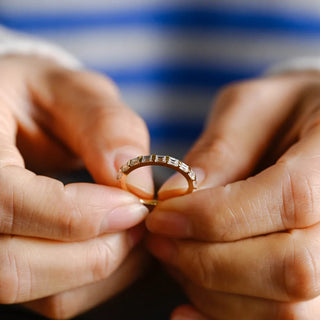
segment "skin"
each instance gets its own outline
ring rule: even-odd
[[[130,158],[149,152],[149,136],[144,122],[123,103],[116,87],[111,80],[97,74],[83,70],[76,71],[68,70],[53,61],[34,56],[9,56],[0,58],[0,213],[0,304],[20,303],[48,317],[59,319],[69,318],[107,300],[133,282],[143,271],[148,259],[145,254],[137,245],[143,236],[144,228],[140,226],[148,211],[139,201],[138,197],[120,189],[116,177],[119,167]],[[66,185],[49,176],[86,167],[97,183],[74,183]],[[131,182],[139,188],[141,195],[152,196],[152,181],[147,172]]]
[[[221,320],[292,319],[314,320],[320,317],[320,151],[320,75],[315,72],[294,72],[230,85],[218,96],[204,132],[184,160],[194,168],[200,179],[200,188],[195,193],[167,199],[172,194],[178,194],[182,189],[183,178],[177,174],[160,189],[160,196],[163,200],[147,218],[146,225],[150,232],[147,241],[148,249],[166,265],[170,273],[180,282],[190,299],[190,305],[176,307],[172,314],[171,320],[201,320],[208,319]]]

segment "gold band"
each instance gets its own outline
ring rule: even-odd
[[[197,187],[197,182],[195,173],[190,166],[179,160],[170,156],[164,155],[159,155],[151,154],[153,155],[139,156],[130,160],[120,168],[117,178],[119,181],[120,179],[121,189],[128,190],[126,183],[126,178],[132,171],[141,167],[153,165],[158,166],[168,167],[175,170],[183,175],[186,179],[188,183],[188,187],[185,194],[193,192]],[[158,204],[158,200],[154,199],[150,200],[146,199],[140,199],[141,203],[142,203],[148,206],[155,206]]]

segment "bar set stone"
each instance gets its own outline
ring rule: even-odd
[[[194,171],[188,165],[181,161],[177,159],[170,156],[164,155],[159,155],[151,154],[153,155],[139,156],[130,160],[120,168],[117,179],[121,179],[123,174],[128,174],[132,171],[137,167],[151,165],[157,165],[170,167],[175,168],[183,174],[187,174],[192,181],[194,189],[197,187],[196,180],[196,175]]]

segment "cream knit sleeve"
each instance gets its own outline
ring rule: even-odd
[[[277,63],[272,66],[268,69],[267,68],[266,74],[269,75],[278,74],[293,71],[304,71],[311,70],[320,71],[320,56],[306,56],[304,57],[299,57],[285,61]]]
[[[2,26],[0,26],[0,55],[8,55],[15,54],[30,55],[30,54],[42,56],[46,56],[50,58],[55,60],[62,65],[68,68],[74,69],[78,69],[82,67],[81,62],[75,57],[63,49],[58,46],[44,40],[28,35],[13,31]]]

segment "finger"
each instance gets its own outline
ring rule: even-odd
[[[24,306],[51,319],[69,319],[90,309],[108,300],[130,285],[134,281],[144,272],[148,263],[148,258],[145,253],[145,251],[140,248],[133,250],[122,264],[109,278],[81,287],[57,294],[53,296],[43,298],[25,303]]]
[[[317,240],[320,229],[318,225],[306,230],[295,230],[288,233],[280,233],[238,241],[233,243],[219,243],[215,244],[187,241],[172,240],[154,235],[148,239],[148,248],[156,257],[180,270],[187,278],[203,287],[211,290],[260,297],[280,301],[286,301],[307,300],[315,297],[320,294],[319,278],[320,274],[320,246]]]
[[[141,205],[136,197],[116,189],[90,184],[71,184],[65,187],[57,180],[35,175],[29,171],[24,169],[24,161],[15,144],[17,129],[17,122],[9,106],[12,102],[8,97],[0,92],[0,150],[0,210],[1,214],[0,223],[0,233],[40,237],[61,240],[78,240],[93,237],[106,232],[112,232],[128,228],[140,222],[145,216],[148,211]]]
[[[205,317],[194,308],[190,305],[184,305],[177,307],[173,312],[170,319],[173,320],[207,320],[209,319]]]
[[[35,124],[31,131],[30,128],[25,128],[21,125],[19,125],[19,129],[17,133],[16,142],[17,147],[22,155],[25,163],[26,168],[38,174],[54,175],[58,172],[65,172],[68,174],[73,171],[77,170],[84,169],[83,161],[59,141],[46,133],[42,128]]]
[[[191,282],[188,282],[184,287],[192,303],[204,314],[210,319],[219,320],[253,320],[272,319],[276,320],[293,319],[313,320],[318,318],[320,314],[320,298],[318,297],[308,301],[300,302],[280,302],[264,299],[211,291],[207,290],[195,285]],[[180,311],[178,307],[175,313],[179,314]]]
[[[49,169],[69,169],[79,168],[80,162],[67,148],[45,132],[36,120],[35,114],[37,109],[33,106],[26,88],[26,82],[24,78],[24,73],[30,73],[25,67],[30,67],[30,58],[12,58],[2,59],[1,66],[4,75],[0,80],[0,110],[1,136],[0,167],[9,164],[23,165],[24,161],[29,169],[34,169],[38,172],[43,172]],[[36,73],[37,67],[33,66],[32,74]],[[19,152],[23,153],[23,161]],[[37,61],[37,59],[31,59],[32,62]],[[17,144],[19,151],[16,149]]]
[[[183,197],[168,200],[163,202],[152,212],[147,221],[147,227],[152,232],[178,237],[198,239],[206,241],[230,241],[258,235],[297,228],[305,228],[320,222],[320,191],[319,187],[320,175],[319,149],[320,145],[320,126],[314,126],[294,145],[281,157],[277,163],[252,178],[230,184],[224,187],[208,188]]]
[[[127,229],[141,222],[145,217],[148,211],[134,195],[116,188],[93,184],[83,183],[77,183],[64,186],[61,182],[47,177],[37,176],[29,171],[15,166],[8,166],[0,170],[0,187],[1,191],[0,198],[1,217],[0,222],[0,233],[5,234],[21,235],[71,241],[91,238],[104,233]]]
[[[302,76],[298,77],[280,76],[246,82],[231,86],[224,90],[218,97],[205,130],[194,146],[185,158],[185,162],[191,166],[198,175],[198,179],[201,187],[209,187],[223,185],[247,177],[254,169],[282,124],[287,120],[289,114],[296,104],[297,97],[301,94],[301,90],[310,84],[315,79],[309,79]],[[180,175],[175,175],[174,178],[168,180],[159,191],[159,199],[170,198],[186,186],[183,179]]]
[[[24,167],[24,161],[20,153],[15,144],[17,130],[17,123],[11,111],[7,106],[7,102],[5,96],[0,91],[0,105],[2,106],[0,109],[0,168],[10,165],[15,166]]]
[[[147,128],[142,119],[126,106],[121,100],[114,84],[106,78],[100,75],[88,72],[64,71],[50,73],[43,84],[44,88],[39,88],[38,83],[32,83],[32,91],[36,103],[42,106],[44,110],[40,120],[51,131],[81,157],[96,182],[115,186],[119,185],[116,179],[119,168],[129,160],[140,155],[149,153],[149,137]],[[149,171],[142,171],[140,175],[131,178],[130,183],[136,187],[135,191],[144,197],[151,197],[153,193],[153,185],[151,176]]]
[[[132,247],[141,239],[142,235],[141,229],[136,229],[126,232],[105,235],[83,242],[62,243],[60,242],[30,238],[2,236],[0,240],[0,258],[1,263],[0,268],[1,273],[0,284],[0,303],[17,303],[37,299],[85,285],[108,278],[120,265],[126,257]]]

